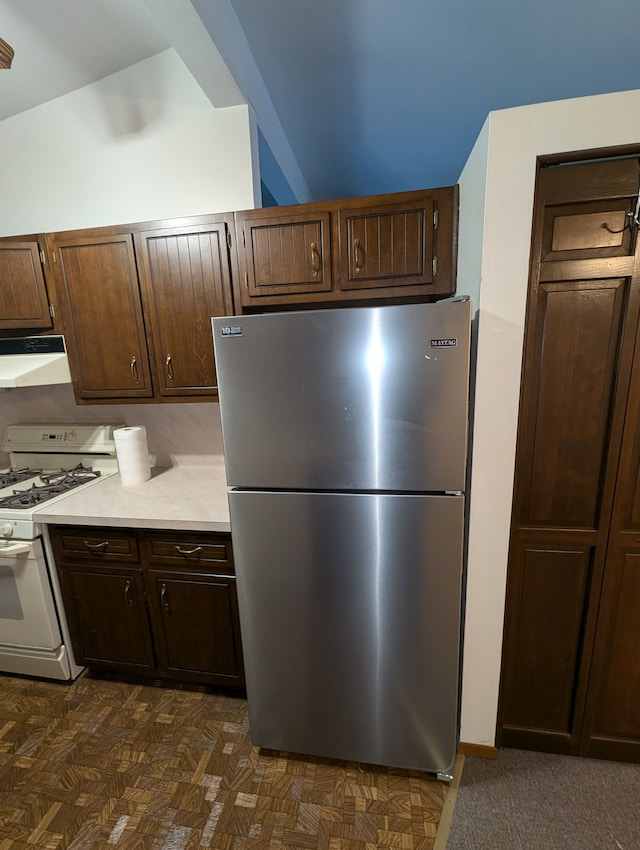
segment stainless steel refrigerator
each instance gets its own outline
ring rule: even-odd
[[[465,475],[467,451],[470,309],[468,300],[432,304],[336,309],[212,319],[225,453],[252,742],[261,747],[311,755],[452,774],[457,745]]]

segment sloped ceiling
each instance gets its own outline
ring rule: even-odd
[[[332,0],[41,0],[0,0],[0,35],[13,46],[16,54],[11,71],[0,71],[0,120],[70,91],[173,45],[207,92],[201,50],[196,72],[190,64],[191,36],[177,37],[175,18],[196,12],[247,102],[251,103],[276,160],[287,145],[312,198],[323,199],[397,191],[455,183],[489,111],[530,103],[640,88],[640,63],[637,56],[640,15],[639,0],[541,0],[526,3],[503,0]],[[229,25],[243,37],[229,38]],[[173,25],[161,19],[173,15]]]

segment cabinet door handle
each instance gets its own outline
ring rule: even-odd
[[[187,550],[176,544],[175,549],[180,555],[186,556],[197,555],[203,551],[203,546],[198,546],[192,549]]]
[[[174,377],[171,354],[167,354],[166,358],[165,363],[167,378],[171,383],[174,379]]]
[[[165,611],[170,612],[170,608],[169,603],[167,597],[167,585],[164,583],[162,583],[161,588],[161,604]]]
[[[318,251],[317,244],[316,242],[312,242],[310,247],[311,249],[311,263],[312,273],[314,277],[317,277],[320,271],[320,255]]]
[[[364,258],[364,253],[362,249],[360,244],[359,239],[355,239],[353,244],[354,256],[354,270],[357,275],[361,270]]]
[[[139,379],[136,356],[134,355],[131,360],[130,366],[132,375],[136,384],[139,383]]]
[[[105,541],[98,543],[92,544],[88,540],[84,540],[84,544],[87,549],[92,552],[101,553],[105,551],[109,544],[109,542]]]
[[[131,580],[126,580],[124,591],[124,595],[125,603],[130,606],[133,606],[133,601],[130,595],[131,584]]]

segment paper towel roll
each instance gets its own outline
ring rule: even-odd
[[[151,476],[151,471],[145,426],[133,426],[116,429],[113,433],[121,482],[123,486],[132,486],[140,484],[148,480]]]

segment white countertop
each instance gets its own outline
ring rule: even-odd
[[[168,468],[153,468],[151,479],[139,485],[123,487],[118,474],[105,478],[76,493],[71,493],[60,500],[44,506],[34,513],[34,520],[47,524],[61,524],[174,529],[230,532],[230,526],[224,458],[220,456],[209,466],[175,466]]]

